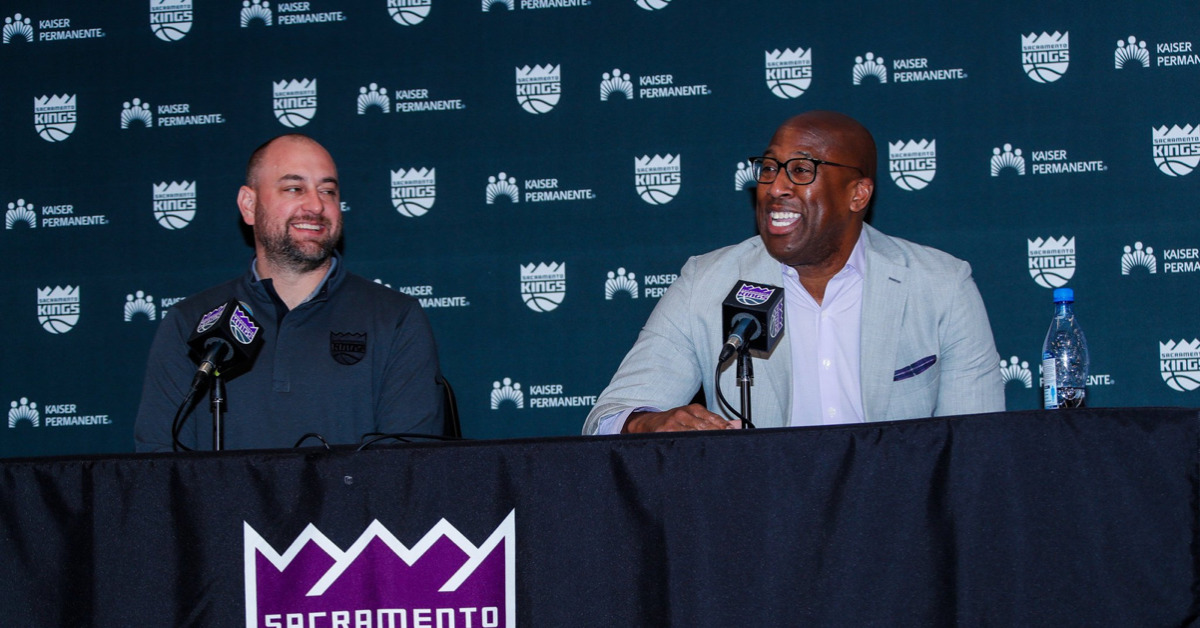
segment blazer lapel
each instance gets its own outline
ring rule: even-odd
[[[865,241],[866,266],[860,334],[861,344],[861,384],[866,421],[880,420],[886,414],[897,356],[901,327],[908,294],[908,268],[894,260],[901,259],[882,235],[868,225],[864,225],[863,234]]]

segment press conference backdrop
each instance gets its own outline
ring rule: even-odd
[[[345,258],[349,269],[420,298],[433,323],[444,370],[457,390],[465,435],[478,438],[576,434],[589,408],[686,258],[755,235],[744,158],[761,153],[779,122],[806,109],[836,109],[855,116],[875,132],[880,166],[871,223],[890,234],[935,246],[971,262],[993,325],[1012,410],[1038,406],[1039,351],[1051,313],[1051,288],[1072,286],[1092,354],[1089,404],[1099,406],[1195,405],[1198,399],[1200,230],[1196,216],[1200,153],[1200,7],[1193,2],[1048,3],[1027,1],[987,3],[795,2],[688,0],[264,0],[96,2],[17,0],[3,5],[0,202],[4,213],[0,401],[8,405],[8,426],[0,429],[0,456],[129,451],[147,349],[158,323],[179,299],[245,271],[252,254],[233,203],[248,153],[267,138],[292,130],[310,134],[328,147],[340,166],[345,214]]]

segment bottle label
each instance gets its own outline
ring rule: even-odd
[[[1056,361],[1053,355],[1049,352],[1043,352],[1042,372],[1043,382],[1044,404],[1044,409],[1056,409],[1059,407],[1057,386],[1056,367]]]

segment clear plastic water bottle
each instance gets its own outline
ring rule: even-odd
[[[1043,383],[1044,405],[1046,409],[1081,406],[1084,401],[1086,384],[1089,371],[1089,352],[1084,334],[1077,322],[1073,310],[1074,296],[1072,288],[1057,288],[1053,294],[1055,313],[1043,345]]]

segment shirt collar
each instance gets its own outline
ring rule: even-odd
[[[859,236],[845,265],[836,275],[841,275],[847,273],[855,273],[865,278],[866,262],[862,231]],[[790,267],[782,262],[780,264],[784,276],[793,276],[795,273],[789,273]]]
[[[320,283],[314,289],[301,303],[305,303],[311,300],[321,292],[339,265],[339,256],[335,253],[330,257],[331,263]],[[257,256],[251,259],[250,268],[252,276],[254,282],[261,282],[262,280],[256,269],[256,264]]]

